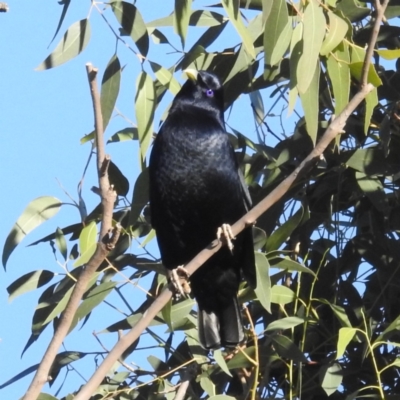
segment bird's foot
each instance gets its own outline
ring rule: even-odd
[[[219,241],[223,241],[227,246],[232,253],[234,246],[232,242],[235,238],[232,231],[231,226],[228,224],[223,224],[222,226],[218,228],[217,233],[217,238]]]
[[[175,299],[179,300],[180,296],[186,297],[190,294],[191,290],[188,280],[190,275],[184,267],[185,266],[181,265],[174,269],[168,271],[168,276],[169,280],[172,284],[175,293],[174,294]]]

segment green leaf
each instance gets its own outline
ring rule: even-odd
[[[282,331],[288,329],[290,329],[296,326],[305,322],[305,319],[297,317],[287,317],[274,321],[268,325],[267,329],[266,327],[266,332],[271,331],[275,331],[277,330]]]
[[[147,167],[141,172],[136,181],[134,186],[130,212],[128,225],[131,226],[135,224],[141,213],[141,212],[149,200],[149,175]]]
[[[360,188],[370,200],[377,210],[381,213],[387,216],[390,212],[390,208],[383,184],[377,177],[369,176],[365,174],[360,172],[356,172],[355,176],[358,184]]]
[[[58,44],[54,51],[35,69],[38,70],[44,70],[56,67],[74,58],[82,52],[86,47],[89,41],[91,32],[89,20],[87,19],[83,19],[72,24],[65,33],[63,39]]]
[[[42,327],[51,321],[62,312],[63,312],[71,296],[74,286],[71,286],[62,298],[57,304],[44,321],[43,320]]]
[[[341,18],[329,10],[328,9],[327,13],[329,20],[329,30],[323,42],[320,50],[320,54],[324,56],[328,55],[332,51],[342,42],[346,35],[349,27],[346,21]]]
[[[356,62],[352,62],[350,65],[350,71],[352,76],[359,81],[361,81],[362,71],[364,62],[362,61],[358,61]],[[382,85],[382,82],[373,65],[374,64],[371,64],[368,72],[367,83],[371,83],[376,87]]]
[[[165,310],[165,306],[160,314],[159,312],[157,315],[161,320],[164,320],[168,327],[170,332],[172,332],[180,326],[185,323],[185,320],[195,304],[195,300],[189,298],[176,304],[172,305],[172,301],[170,307]]]
[[[202,389],[206,392],[208,396],[214,396],[216,392],[216,389],[214,384],[210,378],[209,376],[204,376],[203,374],[200,379],[200,385]]]
[[[281,357],[300,362],[307,362],[307,358],[305,356],[295,344],[287,337],[283,335],[272,335],[272,340],[274,347],[277,352]]]
[[[347,42],[339,45],[332,54],[330,54],[327,60],[327,69],[330,80],[331,80],[333,92],[335,100],[335,115],[339,115],[348,103],[350,91],[350,66],[349,68],[350,58],[349,51]]]
[[[269,274],[269,264],[267,259],[264,254],[257,252],[255,254],[256,270],[256,274],[257,284],[255,290],[257,297],[263,307],[269,312],[271,312],[271,284]]]
[[[341,367],[339,363],[334,362],[329,365],[326,365],[322,367],[319,374],[320,376],[321,387],[322,387],[328,396],[334,393],[342,383],[343,376],[343,372]]]
[[[285,258],[277,257],[270,260],[273,261],[273,266],[277,268],[283,269],[291,272],[295,271],[298,272],[307,273],[316,276],[315,272],[310,269],[307,267],[289,258]],[[276,263],[275,262],[276,260],[280,260]]]
[[[310,137],[315,145],[317,136],[318,128],[319,102],[319,92],[320,72],[321,68],[319,63],[317,63],[312,79],[308,86],[307,90],[301,94],[300,89],[299,89],[302,106],[304,111],[307,129],[307,132]]]
[[[146,72],[141,72],[138,77],[136,83],[135,109],[139,139],[142,164],[145,157],[153,135],[153,122],[156,96],[154,84],[150,76]]]
[[[365,101],[366,106],[365,109],[364,134],[365,132],[366,136],[368,133],[369,127],[371,123],[371,119],[375,108],[378,104],[379,103],[378,96],[377,88],[376,87],[366,96]]]
[[[342,327],[341,329],[340,327],[337,345],[337,352],[336,359],[340,359],[343,355],[345,351],[347,346],[353,338],[356,332],[355,328]]]
[[[40,393],[39,398],[38,396],[37,400],[58,400],[57,398],[52,396],[52,395],[45,393]]]
[[[38,270],[25,274],[16,280],[10,285],[7,287],[7,291],[9,294],[9,301],[11,301],[18,296],[22,294],[36,289],[50,282],[55,275],[56,274],[52,272],[47,270]]]
[[[292,32],[286,0],[275,0],[271,2],[272,6],[268,7],[268,16],[265,25],[263,40],[264,40],[265,64],[272,66],[278,64],[288,48],[291,38],[291,30]]]
[[[330,303],[328,300],[322,298],[318,299],[321,303],[327,304],[332,310],[342,326],[343,327],[352,327],[351,323],[344,308],[335,304]]]
[[[78,323],[84,318],[97,306],[108,296],[117,284],[117,282],[113,281],[107,281],[109,282],[104,282],[97,286],[96,286],[85,295],[83,301],[79,306],[74,316],[74,318],[69,329],[70,333]]]
[[[122,142],[128,140],[138,140],[138,132],[137,128],[125,128],[120,131],[116,132],[107,142],[107,144],[109,143],[113,143]]]
[[[302,48],[303,44],[302,40],[303,30],[303,23],[298,23],[295,28],[293,32],[290,44],[290,57],[289,61],[290,67],[290,79],[289,86],[290,90],[289,95],[288,116],[293,112],[298,97],[297,80],[297,76],[296,72],[298,67],[298,63],[302,53]]]
[[[201,10],[194,10],[191,15],[189,25],[193,26],[202,27],[207,27],[219,25],[225,21],[226,21],[226,17],[220,14],[211,11]],[[148,22],[147,25],[148,28],[160,27],[173,26],[174,18],[173,14],[153,21]]]
[[[67,245],[63,231],[59,228],[58,227],[55,233],[55,243],[57,247],[64,259],[66,262],[68,254],[67,253]]]
[[[271,291],[271,302],[277,304],[284,305],[293,302],[295,298],[295,294],[292,290],[285,286],[277,285],[273,285]]]
[[[133,4],[122,1],[112,1],[110,4],[115,15],[118,21],[125,32],[129,34],[139,50],[144,57],[146,57],[148,52],[149,46],[149,39],[147,30],[146,25],[139,11]]]
[[[191,13],[192,0],[175,0],[175,12],[173,16],[174,31],[179,35],[181,40],[182,47],[184,49],[186,36],[190,19]]]
[[[222,0],[222,4],[224,8],[227,13],[230,20],[237,31],[242,40],[244,46],[249,56],[253,59],[255,59],[255,51],[252,39],[250,34],[244,24],[239,10],[238,3],[234,0]]]
[[[260,126],[263,122],[265,113],[264,106],[261,94],[259,90],[255,90],[249,94],[251,102],[251,104],[254,116],[257,122]]]
[[[298,67],[296,72],[297,76],[297,86],[300,94],[305,94],[313,81],[315,85],[315,76],[317,65],[319,65],[319,54],[325,34],[326,24],[325,17],[322,9],[317,1],[318,0],[310,0],[305,10],[303,17],[304,28],[303,33],[303,51],[298,63]]]
[[[393,322],[391,322],[389,326],[376,338],[375,342],[383,341],[387,341],[389,339],[394,335],[398,334],[400,330],[400,314],[399,316],[395,318]]]
[[[232,375],[230,372],[222,353],[220,349],[214,351],[214,357],[216,362],[221,369],[228,375],[232,377]],[[213,396],[216,397],[218,396]]]
[[[44,222],[54,216],[59,210],[62,203],[56,197],[44,196],[36,199],[29,203],[11,230],[7,237],[3,248],[2,261],[4,268],[6,268],[6,264],[10,255],[27,234],[29,233]]]
[[[294,230],[299,225],[303,218],[304,210],[302,207],[293,215],[278,228],[268,237],[266,244],[266,251],[269,252],[274,250],[278,250],[283,243],[287,241],[288,238]]]
[[[77,267],[87,263],[95,252],[97,245],[97,238],[98,236],[97,225],[95,221],[91,221],[88,225],[83,228],[80,234],[79,239],[79,244],[80,256],[73,265]]]
[[[172,307],[172,299],[169,299],[169,300],[162,309],[161,312],[162,317],[166,323],[170,331],[173,332],[174,330],[173,326],[172,325],[171,311]]]
[[[392,50],[384,49],[377,49],[379,50],[375,50],[380,56],[387,60],[391,60],[395,59],[400,58],[400,49],[390,49]],[[399,9],[400,11],[400,6]]]
[[[152,69],[156,76],[156,77],[161,84],[169,89],[173,95],[176,95],[179,91],[181,87],[177,80],[176,80],[171,72],[165,68],[158,64],[153,62],[149,61],[150,64]]]
[[[121,74],[121,68],[120,63],[118,58],[115,54],[109,62],[106,68],[102,81],[101,94],[100,98],[101,104],[101,108],[103,120],[103,125],[104,131],[108,124],[115,106],[116,100],[118,96],[120,86]]]

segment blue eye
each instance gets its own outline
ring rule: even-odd
[[[214,91],[210,89],[209,88],[206,92],[206,95],[209,97],[213,97],[214,95]]]

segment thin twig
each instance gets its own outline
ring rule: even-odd
[[[91,64],[87,64],[86,66],[92,98],[95,118],[95,132],[97,152],[97,164],[99,183],[101,192],[103,213],[100,231],[100,239],[97,245],[96,250],[79,277],[66,307],[60,318],[60,322],[26,393],[22,400],[36,400],[40,393],[43,385],[51,379],[51,369],[59,349],[64,339],[68,333],[76,311],[85,292],[88,284],[93,274],[104,260],[109,252],[108,246],[113,244],[119,234],[117,226],[113,236],[110,239],[108,235],[112,228],[112,219],[113,209],[116,197],[115,191],[110,186],[107,170],[103,168],[106,158],[104,150],[103,131],[103,125],[100,102],[100,97],[97,86],[97,70]]]
[[[375,20],[371,35],[367,49],[362,69],[361,82],[361,87],[367,85],[368,81],[368,74],[372,58],[379,32],[381,23],[387,6],[390,0],[384,0],[381,5],[380,0],[375,0],[375,5],[376,13]]]

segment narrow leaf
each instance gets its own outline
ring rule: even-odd
[[[150,76],[146,72],[141,72],[138,77],[136,82],[136,86],[135,109],[140,146],[141,160],[144,160],[149,146],[150,144],[153,132],[153,122],[156,96],[154,84]]]
[[[267,240],[266,244],[266,248],[267,252],[273,251],[274,250],[278,250],[283,243],[287,241],[291,234],[294,230],[299,225],[302,220],[304,211],[302,207],[293,215],[271,234]]]
[[[169,89],[173,95],[176,95],[179,91],[181,86],[170,71],[158,64],[154,62],[149,61],[152,69],[156,76],[156,77],[161,84]]]
[[[109,282],[104,282],[97,286],[84,296],[84,300],[79,306],[76,312],[72,323],[69,329],[70,333],[78,323],[84,318],[97,306],[108,296],[117,284],[117,282],[113,281],[107,281]]]
[[[121,68],[120,63],[118,58],[115,54],[109,62],[107,66],[103,77],[101,91],[101,107],[103,122],[104,130],[108,124],[115,106],[116,100],[118,96],[120,86],[121,74]]]
[[[148,169],[144,169],[140,174],[135,183],[133,191],[133,195],[131,205],[131,209],[129,217],[129,225],[131,226],[135,224],[141,213],[141,212],[149,200],[149,193],[148,195],[149,187],[149,178]]]
[[[118,21],[126,33],[130,35],[133,40],[141,53],[146,58],[148,52],[149,46],[149,39],[147,29],[143,19],[139,11],[133,4],[122,1],[114,1],[110,3],[113,11]]]
[[[274,0],[271,7],[268,11],[268,16],[265,25],[264,34],[263,38],[264,38],[265,64],[272,66],[278,64],[286,51],[289,45],[291,38],[291,27],[288,12],[286,0]]]
[[[255,51],[252,39],[250,34],[244,24],[239,10],[238,3],[236,0],[222,0],[222,4],[224,8],[227,13],[230,20],[237,31],[242,40],[244,46],[249,56],[253,59],[255,58]]]
[[[74,286],[72,286],[65,294],[62,299],[61,299],[43,322],[42,325],[45,325],[51,321],[62,312],[63,312],[69,300],[71,295],[74,288]]]
[[[54,51],[35,69],[37,70],[44,70],[56,67],[74,58],[85,49],[89,41],[91,32],[89,20],[83,19],[70,26],[64,35],[63,39],[58,44]]]
[[[355,328],[342,327],[344,328],[340,328],[339,333],[339,335],[337,345],[337,352],[336,359],[340,359],[343,355],[345,351],[347,346],[353,338],[356,332]]]
[[[400,49],[390,49],[392,50],[384,49],[377,49],[379,50],[375,50],[380,56],[387,60],[391,60],[395,59],[400,58]],[[400,7],[399,8],[400,10]]]
[[[173,332],[174,330],[172,323],[171,313],[172,305],[172,299],[169,299],[169,300],[162,309],[161,311],[162,317],[166,323],[170,331]]]
[[[186,36],[190,19],[191,11],[192,0],[175,0],[175,12],[173,16],[173,20],[175,33],[179,34],[181,41],[182,47],[184,49]]]
[[[273,335],[272,340],[273,344],[277,352],[281,357],[296,361],[303,362],[307,362],[307,358],[305,356],[295,344],[287,337],[283,335]]]
[[[67,245],[63,231],[59,228],[58,227],[55,233],[55,243],[57,247],[64,259],[66,262],[68,254],[66,253],[68,252]]]
[[[269,264],[267,259],[264,254],[257,252],[255,253],[256,269],[256,273],[257,285],[255,291],[257,298],[260,302],[263,307],[269,312],[271,312],[271,285],[269,273]]]
[[[274,321],[268,325],[266,331],[275,331],[277,330],[282,331],[288,329],[290,329],[296,326],[305,322],[306,321],[302,318],[296,317],[286,317],[279,320]]]
[[[107,144],[109,143],[113,143],[122,142],[128,140],[138,140],[138,132],[137,128],[125,128],[120,131],[116,132],[107,142]]]
[[[315,78],[315,74],[316,68],[319,63],[319,54],[325,33],[326,25],[325,17],[322,9],[317,1],[318,0],[310,0],[304,13],[303,20],[304,24],[303,39],[303,52],[298,63],[297,74],[297,86],[300,94],[305,93],[308,89],[311,83]]]
[[[329,10],[328,10],[327,14],[329,19],[329,30],[322,44],[320,52],[321,55],[326,56],[332,51],[342,42],[345,37],[348,30],[348,26],[347,22]]]
[[[365,101],[366,106],[365,109],[364,134],[368,134],[369,127],[371,123],[371,119],[375,108],[379,102],[378,97],[378,92],[376,87],[366,96]]]
[[[271,291],[271,302],[277,304],[284,305],[293,302],[295,298],[295,294],[292,290],[285,286],[279,285],[273,285]]]
[[[59,210],[62,203],[57,198],[46,196],[40,197],[30,202],[11,230],[5,242],[3,249],[2,261],[5,269],[8,258],[17,246],[24,238],[27,234],[47,220],[54,216]]]
[[[94,253],[96,249],[97,243],[97,235],[98,237],[97,225],[95,221],[91,221],[86,227],[84,227],[79,237],[79,243],[80,257],[74,262],[74,267],[77,267],[87,263]]]
[[[320,70],[321,68],[319,63],[317,63],[312,79],[306,91],[303,93],[300,92],[300,97],[305,116],[306,124],[307,128],[307,132],[314,144],[316,143],[318,128],[319,102],[319,92]]]
[[[16,280],[10,285],[7,287],[7,291],[9,294],[9,301],[11,301],[18,296],[22,294],[36,289],[48,283],[54,277],[55,273],[47,270],[38,270],[25,274]]]
[[[232,375],[230,372],[222,353],[220,349],[214,351],[214,357],[216,362],[223,371],[228,375],[232,377]],[[216,397],[218,396],[213,396]]]
[[[350,91],[350,69],[349,65],[350,59],[348,44],[344,43],[336,49],[327,59],[327,69],[330,80],[331,80],[333,92],[335,100],[335,115],[338,115],[348,103]]]
[[[327,365],[321,368],[320,372],[320,376],[321,386],[324,390],[328,396],[334,393],[342,383],[343,376],[343,372],[341,367],[338,362],[333,362],[331,365]]]

